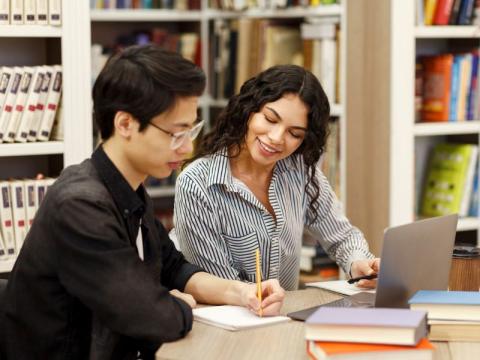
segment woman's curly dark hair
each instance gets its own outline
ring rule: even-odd
[[[205,135],[198,145],[194,156],[189,163],[199,158],[216,153],[225,148],[229,149],[229,157],[238,156],[247,134],[248,128],[248,122],[252,114],[259,112],[266,103],[274,102],[286,94],[297,94],[308,109],[308,122],[306,135],[301,145],[294,153],[302,156],[308,172],[308,178],[305,190],[311,199],[309,206],[313,214],[312,222],[317,217],[318,213],[315,203],[319,195],[319,185],[316,179],[316,164],[325,150],[328,133],[328,126],[330,111],[329,101],[318,80],[310,71],[295,65],[279,65],[270,68],[260,73],[243,84],[238,94],[232,97],[217,119],[211,132]]]

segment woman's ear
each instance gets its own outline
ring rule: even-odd
[[[130,113],[121,111],[117,111],[114,118],[114,131],[120,136],[126,139],[130,139],[133,132],[138,125],[138,123],[134,117]]]

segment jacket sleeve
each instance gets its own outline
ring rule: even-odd
[[[155,280],[130,243],[121,217],[111,204],[97,200],[82,198],[69,198],[59,204],[58,208],[51,220],[51,228],[55,239],[59,279],[61,283],[71,295],[77,298],[97,316],[104,325],[123,335],[157,346],[164,342],[172,341],[185,336],[192,326],[192,311],[186,303],[170,295],[168,289]]]

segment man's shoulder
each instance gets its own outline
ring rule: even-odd
[[[50,195],[55,198],[56,202],[59,204],[72,199],[78,198],[86,200],[107,201],[111,199],[111,196],[90,159],[88,159],[77,165],[72,165],[64,169],[49,191]]]

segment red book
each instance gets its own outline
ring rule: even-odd
[[[449,117],[449,113],[451,92],[451,87],[452,67],[454,58],[453,54],[447,54],[423,58],[423,67],[424,71],[423,88],[422,121],[433,122],[444,121],[448,121]]]
[[[437,5],[434,16],[433,23],[435,25],[448,25],[449,23],[449,19],[451,14],[454,1],[455,0],[438,0]]]

